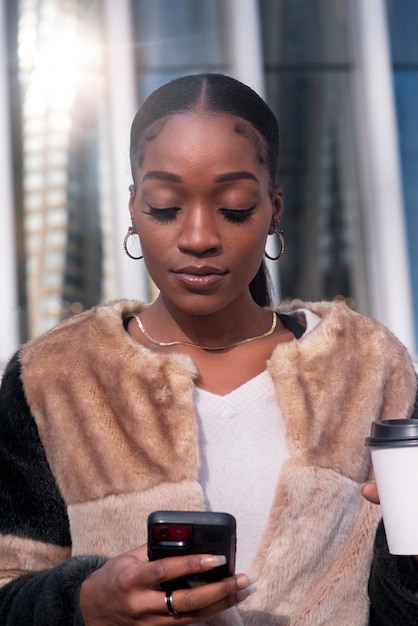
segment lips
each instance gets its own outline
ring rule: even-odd
[[[225,271],[215,267],[207,266],[187,266],[174,271],[174,273],[194,275],[197,276],[201,276],[217,274],[219,275],[227,273]]]
[[[207,266],[186,266],[173,271],[174,274],[179,283],[188,288],[200,290],[207,290],[215,288],[221,284],[227,272],[218,268]]]

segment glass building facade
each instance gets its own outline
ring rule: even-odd
[[[278,267],[270,265],[278,299],[343,299],[353,308],[382,320],[417,354],[418,321],[418,219],[417,191],[418,152],[418,7],[415,0],[371,0],[367,7],[385,18],[379,36],[387,44],[389,85],[395,113],[393,124],[383,123],[388,155],[399,164],[400,186],[396,204],[385,210],[377,200],[381,186],[367,171],[374,159],[365,156],[365,149],[375,141],[369,124],[362,119],[364,90],[356,89],[356,82],[368,55],[357,38],[363,28],[376,28],[376,20],[365,17],[361,0],[104,0],[93,4],[86,0],[2,0],[2,39],[6,109],[2,120],[8,136],[1,150],[10,174],[10,200],[1,213],[13,243],[3,260],[8,277],[3,290],[10,305],[6,326],[10,329],[0,359],[4,362],[14,345],[37,335],[64,318],[109,299],[124,297],[152,298],[154,292],[143,267],[123,259],[122,240],[130,221],[127,207],[129,178],[128,147],[129,125],[134,111],[152,90],[173,77],[190,72],[225,72],[247,82],[259,91],[277,115],[281,129],[280,177],[285,203],[283,222],[287,250]],[[388,226],[389,244],[381,246],[377,240],[383,224]],[[382,259],[392,264],[399,281],[391,278]],[[387,300],[396,300],[396,312],[388,313]],[[397,217],[398,229],[386,223]],[[11,319],[19,319],[14,331]],[[389,178],[397,173],[389,167]]]
[[[414,319],[415,337],[418,338],[418,39],[416,35],[416,28],[418,24],[418,2],[403,0],[387,0],[388,22],[389,27],[391,58],[393,70],[393,82],[396,101],[397,125],[402,178],[403,202],[404,206],[411,281],[411,289],[414,312]],[[418,352],[418,339],[416,339],[416,351]]]

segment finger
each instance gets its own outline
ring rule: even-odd
[[[255,591],[255,576],[239,575],[221,581],[203,585],[194,589],[182,590],[176,590],[172,592],[164,592],[153,589],[142,589],[141,593],[133,594],[130,599],[130,615],[136,619],[141,619],[142,624],[160,625],[173,624],[173,619],[179,624],[193,624],[204,621],[208,618],[237,604]]]
[[[247,597],[256,590],[254,583],[257,577],[244,575],[239,575],[214,583],[210,583],[193,589],[164,592],[153,589],[143,589],[141,593],[133,594],[129,601],[129,614],[134,619],[139,619],[144,626],[162,626],[173,624],[173,618],[178,625],[194,624],[204,621],[210,617],[235,605]]]
[[[256,592],[256,585],[254,584],[239,592],[236,595],[227,597],[221,601],[211,604],[193,615],[192,624],[199,622],[206,622],[210,618],[240,603],[252,594]]]
[[[241,574],[216,582],[211,583],[186,590],[177,590],[165,595],[169,598],[168,606],[175,609],[178,614],[198,619],[206,618],[230,607],[243,600],[256,590],[255,583],[258,577]],[[167,598],[165,602],[167,606]]]
[[[365,499],[369,501],[374,504],[380,504],[380,502],[376,482],[374,481],[370,481],[361,486],[361,493]]]
[[[226,557],[222,555],[188,555],[184,556],[165,558],[149,562],[146,567],[142,568],[140,574],[140,583],[143,585],[156,588],[163,583],[188,574],[195,574],[207,571],[213,569],[226,563]]]

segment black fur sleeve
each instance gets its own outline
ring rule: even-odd
[[[382,520],[377,530],[374,549],[374,558],[369,581],[370,613],[370,626],[396,626],[401,625],[418,626],[418,567],[411,557],[390,555],[388,549]]]
[[[19,354],[15,354],[4,374],[0,390],[0,534],[7,543],[7,535],[13,535],[63,547],[71,546],[70,531],[66,508],[48,464],[35,422],[26,401],[20,376]],[[22,575],[0,589],[0,625],[5,626],[82,626],[84,622],[78,604],[78,590],[81,582],[104,563],[106,559],[92,556],[84,556],[70,559],[52,569]],[[2,564],[0,547],[0,570]]]
[[[0,625],[5,626],[85,626],[78,602],[78,591],[81,584],[91,573],[99,568],[106,561],[104,557],[84,556],[70,559],[52,569],[25,575],[18,578],[4,587],[0,591]]]
[[[20,376],[19,354],[16,354],[10,362],[4,374],[0,391],[0,532],[4,534],[13,534],[62,546],[71,546],[69,526],[66,508],[48,464],[35,422],[26,401]]]

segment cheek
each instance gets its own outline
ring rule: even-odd
[[[168,277],[167,271],[175,264],[178,252],[176,243],[177,239],[173,229],[168,225],[162,226],[147,223],[139,227],[142,253],[144,263],[151,278],[158,288],[162,288],[165,281]]]
[[[265,237],[261,236],[257,238],[251,237],[245,242],[241,239],[237,244],[230,252],[230,260],[233,262],[234,274],[237,286],[250,283],[258,271],[262,263],[265,247]]]
[[[233,250],[233,254],[244,259],[245,260],[261,258],[263,256],[267,237],[267,230],[260,228],[258,232],[254,233],[254,231],[248,232],[242,232],[236,236],[233,242],[231,242],[231,250]]]
[[[152,266],[154,270],[157,269],[158,265],[162,264],[164,260],[164,252],[166,247],[161,245],[161,243],[154,242],[144,239],[144,242],[141,246],[142,252],[145,260],[148,265]]]
[[[158,270],[158,267],[163,261],[165,246],[163,246],[160,240],[146,231],[142,230],[141,232],[140,241],[141,249],[144,261],[150,274],[151,274]]]
[[[167,248],[171,246],[172,234],[168,225],[155,224],[150,220],[144,220],[142,215],[136,223],[141,244],[141,248],[148,256],[157,258]]]

